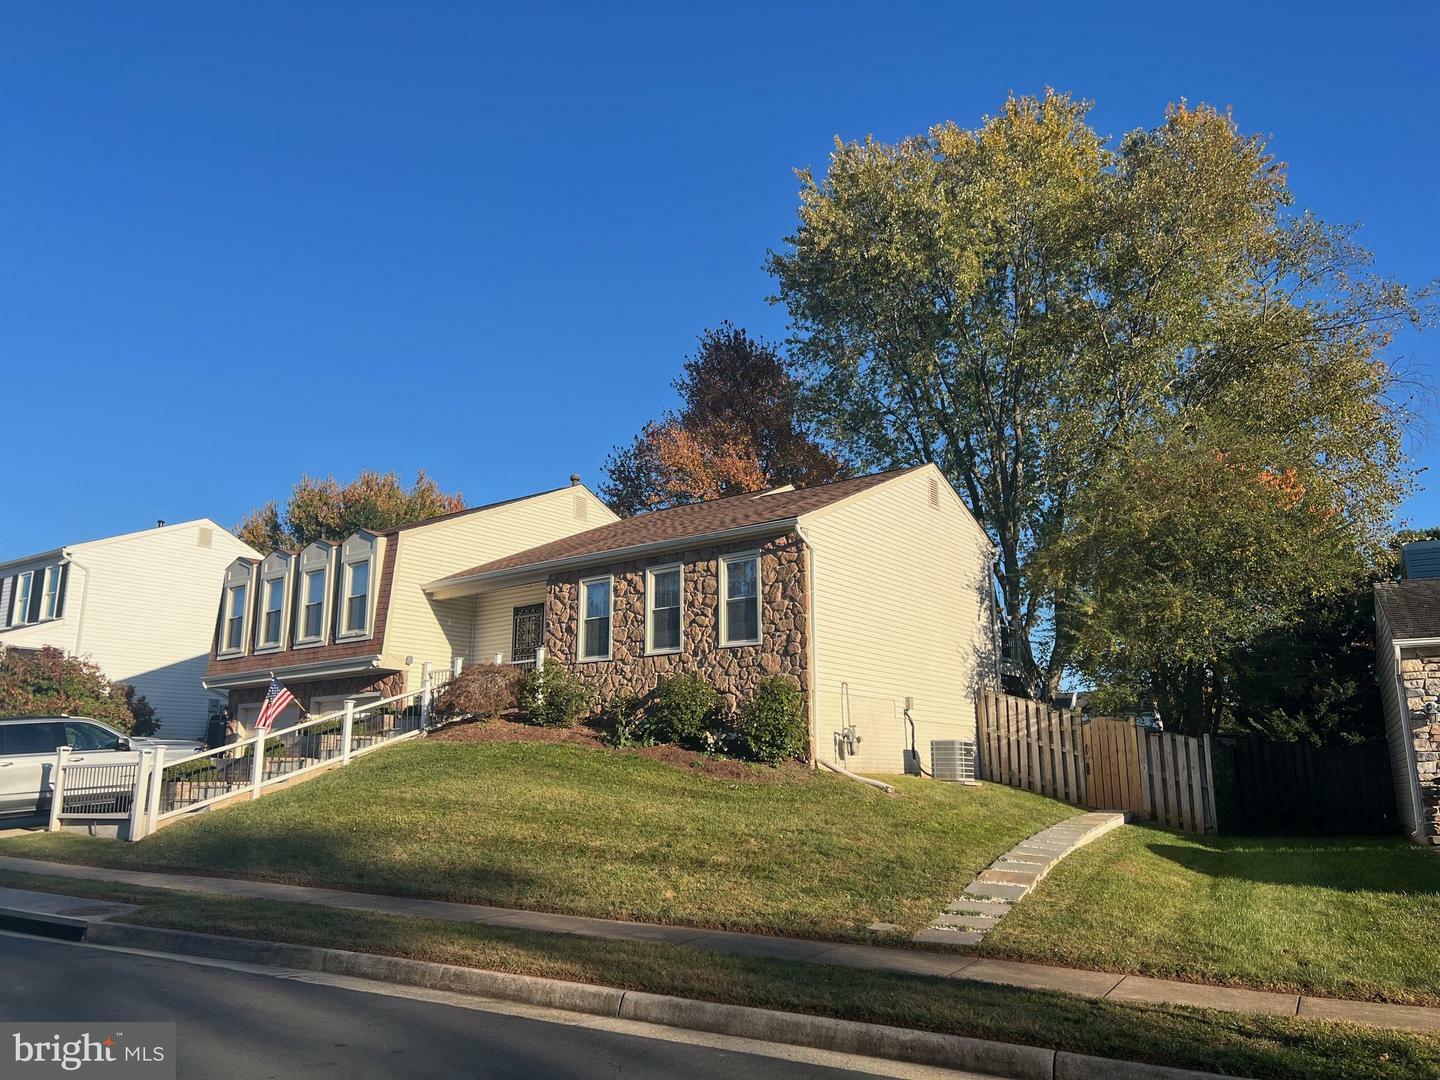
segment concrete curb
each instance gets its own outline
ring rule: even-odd
[[[1216,1080],[1215,1074],[1113,1060],[1036,1047],[750,1007],[731,1005],[380,955],[109,922],[93,922],[85,929],[85,943],[309,970],[475,995],[570,1011],[726,1035],[968,1071],[1021,1080]]]

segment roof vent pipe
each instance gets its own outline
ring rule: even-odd
[[[165,519],[157,519],[156,524],[156,528],[161,528],[165,527],[166,523]]]
[[[579,486],[581,482],[581,476],[577,473],[572,473],[570,477],[570,482],[571,486]]]

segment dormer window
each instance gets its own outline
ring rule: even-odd
[[[243,630],[247,592],[247,585],[241,584],[228,589],[228,611],[226,619],[226,650],[240,650],[244,641]]]
[[[342,548],[341,561],[341,595],[338,637],[359,637],[370,634],[374,592],[374,563],[380,540],[372,534],[360,533],[346,540]]]
[[[298,596],[298,610],[295,632],[296,646],[324,643],[330,602],[330,572],[333,555],[333,545],[323,542],[317,542],[304,549],[299,558],[300,578]]]
[[[261,565],[260,580],[260,605],[257,650],[270,650],[282,648],[284,644],[284,629],[286,621],[290,576],[291,556],[282,552],[276,552],[265,559]]]
[[[244,560],[239,560],[227,570],[222,602],[220,638],[218,656],[241,654],[245,653],[249,618],[250,591],[253,575],[253,564]]]

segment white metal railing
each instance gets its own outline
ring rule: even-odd
[[[277,732],[265,731],[230,744],[167,760],[165,747],[143,750],[134,763],[109,765],[69,762],[70,748],[59,749],[53,769],[53,789],[49,827],[54,832],[68,819],[128,821],[128,839],[139,840],[175,817],[247,794],[253,799],[278,786],[320,769],[340,765],[388,744],[418,736],[428,728],[435,693],[455,674],[424,664],[420,689],[360,705],[347,699],[342,710],[318,716]]]

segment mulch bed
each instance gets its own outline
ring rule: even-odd
[[[810,774],[808,767],[799,761],[785,762],[773,767],[692,751],[673,745],[638,746],[616,749],[607,744],[598,730],[585,724],[571,728],[538,726],[501,719],[454,723],[441,728],[426,736],[432,741],[462,743],[521,742],[576,745],[648,758],[657,762],[714,778],[774,783],[802,779]]]

